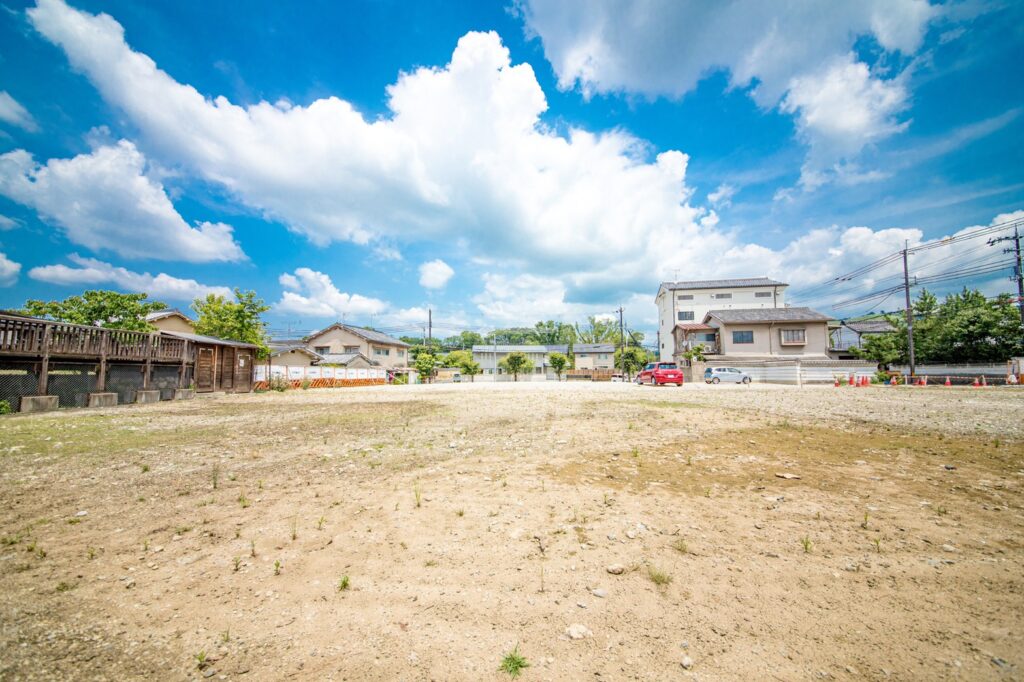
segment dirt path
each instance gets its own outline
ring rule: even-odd
[[[1021,489],[1024,472],[1024,392],[1001,389],[649,388],[630,385],[482,384],[303,391],[0,419],[0,679],[121,679],[500,680],[499,662],[516,645],[529,663],[522,680],[1021,679],[1024,674],[1024,524]]]

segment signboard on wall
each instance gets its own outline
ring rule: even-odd
[[[270,373],[271,377],[282,377],[286,376],[287,372],[287,368],[282,366],[274,366],[273,364],[270,368]]]
[[[304,379],[304,367],[287,367],[288,375],[287,375],[289,379]]]
[[[263,381],[267,379],[267,369],[266,365],[259,364],[255,368],[255,381]]]
[[[335,376],[335,367],[322,367],[321,370],[321,377],[328,379],[333,379]]]
[[[311,366],[305,368],[306,378],[313,379],[321,378],[321,368],[317,366]]]
[[[364,368],[357,370],[357,378],[362,379],[368,378],[368,370]]]

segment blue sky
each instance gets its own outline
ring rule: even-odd
[[[0,18],[0,307],[17,307],[27,298],[62,298],[88,287],[143,291],[180,308],[196,295],[235,286],[255,290],[274,308],[268,316],[272,329],[312,329],[339,318],[412,334],[431,307],[443,333],[458,327],[484,328],[609,313],[621,303],[637,329],[655,327],[653,297],[661,280],[770,275],[792,284],[790,300],[828,311],[835,301],[872,290],[872,279],[822,291],[811,286],[903,247],[1016,217],[1024,205],[1024,10],[1015,2],[929,4],[916,0],[806,5],[795,3],[446,2],[274,3],[182,3],[5,1]],[[933,275],[957,260],[1001,262],[979,240],[915,255],[914,270]],[[990,293],[1011,289],[1006,271],[972,282]]]

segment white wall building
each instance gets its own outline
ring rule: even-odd
[[[658,351],[660,360],[669,362],[674,360],[675,345],[673,332],[678,324],[700,324],[711,310],[785,308],[784,295],[787,284],[764,277],[758,278],[665,282],[660,285],[655,301],[659,312]]]

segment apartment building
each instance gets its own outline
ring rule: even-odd
[[[660,285],[655,302],[659,310],[658,348],[659,360],[668,362],[675,360],[678,352],[677,343],[680,331],[686,332],[684,336],[692,342],[711,344],[718,338],[713,329],[703,329],[705,317],[713,310],[785,308],[784,293],[788,284],[765,277],[752,278],[665,282]]]

